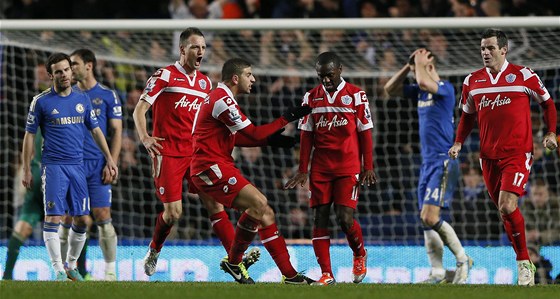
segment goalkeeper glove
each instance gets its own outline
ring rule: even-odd
[[[290,136],[282,135],[282,132],[286,129],[282,128],[273,134],[268,137],[267,138],[267,145],[274,147],[286,148],[290,148],[294,146],[296,142],[295,138]]]
[[[310,114],[312,109],[308,106],[295,106],[297,107],[292,107],[287,109],[283,114],[282,116],[289,122],[291,122],[309,114]]]

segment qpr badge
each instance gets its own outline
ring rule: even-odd
[[[79,103],[75,106],[75,110],[79,113],[83,113],[85,110],[83,104]]]
[[[513,83],[515,81],[516,77],[517,76],[513,74],[509,74],[505,77],[506,81],[506,82],[511,83]]]
[[[205,80],[201,79],[198,81],[200,87],[203,89],[206,89],[207,85],[207,82]]]
[[[346,105],[350,105],[352,101],[352,97],[351,97],[347,95],[343,96],[341,98],[342,103]]]
[[[159,192],[162,196],[165,192],[165,188],[164,187],[160,187],[159,190]]]
[[[235,185],[237,183],[237,179],[234,177],[230,177],[228,180],[228,184],[233,185]]]

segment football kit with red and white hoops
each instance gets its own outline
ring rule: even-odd
[[[298,127],[302,130],[302,136],[311,131],[312,141],[309,145],[302,141],[302,147],[313,146],[313,155],[310,172],[311,207],[332,202],[338,204],[355,208],[357,204],[358,192],[358,179],[362,165],[362,157],[359,133],[373,128],[368,99],[364,91],[356,86],[342,80],[336,91],[331,95],[322,84],[316,87],[305,94],[303,100],[303,104],[312,107],[312,113],[301,120]],[[300,161],[300,172],[306,173],[307,171],[309,157],[305,153]],[[311,149],[303,149],[302,152],[311,153]]]
[[[153,159],[153,172],[157,196],[164,202],[171,202],[182,199],[182,186],[184,176],[188,181],[189,191],[194,193],[198,192],[190,180],[189,170],[192,154],[192,138],[191,134],[194,118],[200,106],[212,88],[211,82],[208,77],[196,69],[194,76],[190,77],[178,61],[174,64],[157,70],[148,80],[141,98],[152,105],[153,127],[152,136],[165,139],[158,142],[163,146],[159,150],[161,154]]]
[[[209,195],[215,200],[227,207],[231,207],[234,199],[242,188],[250,183],[235,166],[232,152],[235,145],[236,135],[241,133],[237,132],[254,125],[241,110],[230,89],[224,83],[219,83],[216,89],[211,92],[204,102],[196,116],[192,131],[193,143],[193,158],[191,164],[191,178],[196,187],[201,191]],[[260,133],[265,135],[270,134],[278,130],[288,123],[284,118],[279,118],[271,123],[260,127]],[[256,140],[262,138],[255,135]]]
[[[524,194],[525,185],[528,179],[532,162],[533,141],[531,117],[530,98],[540,104],[552,98],[537,74],[530,69],[522,66],[511,64],[506,60],[500,72],[493,76],[486,67],[468,75],[464,80],[461,101],[464,113],[472,114],[477,113],[478,125],[480,132],[480,156],[483,175],[490,194],[494,201],[497,202],[500,190],[512,192],[518,195]]]

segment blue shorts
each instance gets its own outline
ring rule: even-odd
[[[42,166],[42,187],[44,191],[44,197],[43,202],[45,214],[48,216],[63,215],[67,213],[72,216],[76,216],[89,215],[90,210],[86,179],[83,165],[65,165],[50,164]]]
[[[451,203],[455,189],[457,188],[459,176],[459,164],[458,160],[448,159],[442,159],[440,160],[430,161],[422,163],[422,164],[418,186],[418,206],[421,211],[423,204],[438,206],[446,209]]]
[[[91,208],[97,208],[110,207],[112,197],[111,184],[103,184],[102,177],[103,169],[106,163],[104,158],[100,159],[88,159],[84,160],[84,166],[87,180],[88,192],[90,199],[91,204]]]

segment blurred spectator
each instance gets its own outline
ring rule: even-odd
[[[314,0],[276,0],[273,6],[271,16],[273,18],[311,18],[316,17],[314,10],[315,5]]]
[[[44,12],[35,0],[14,0],[10,6],[5,9],[4,14],[7,19],[39,19],[44,18]]]
[[[269,65],[302,66],[309,66],[313,59],[313,50],[303,31],[299,30],[282,30],[277,32],[269,31],[263,33],[260,40],[260,51],[261,65],[265,66]]]
[[[480,4],[480,8],[484,15],[484,16],[491,17],[498,17],[502,16],[502,14],[501,9],[502,11],[501,1],[497,0],[483,0]]]
[[[36,92],[40,92],[44,90],[45,90],[51,86],[52,81],[49,77],[49,75],[43,62],[39,62],[34,68],[34,81],[33,85]]]
[[[386,11],[383,11],[380,4],[376,1],[372,0],[362,0],[364,1],[360,1],[359,8],[360,13],[360,17],[365,18],[374,18],[385,17],[386,15]]]
[[[462,167],[462,176],[464,185],[463,190],[463,197],[465,201],[473,202],[479,200],[483,200],[485,196],[485,190],[486,190],[483,178],[481,169],[477,166],[471,166],[467,167]]]
[[[451,5],[451,16],[458,17],[472,17],[476,16],[476,11],[471,5],[469,0],[448,0]]]
[[[398,18],[414,17],[418,17],[421,15],[420,14],[417,7],[415,6],[416,2],[413,3],[411,0],[395,0],[393,6],[389,7],[389,14],[391,17]]]
[[[424,17],[445,17],[449,9],[449,4],[447,0],[420,0],[419,9],[419,16]]]
[[[536,244],[529,243],[527,246],[529,253],[530,258],[536,268],[535,279],[535,284],[553,284],[554,282],[551,276],[551,272],[553,268],[552,262],[540,254],[540,245]]]
[[[560,199],[550,191],[549,186],[543,179],[536,179],[531,184],[529,199],[524,201],[522,209],[525,219],[527,242],[537,243],[542,245],[557,244],[560,240]]]

